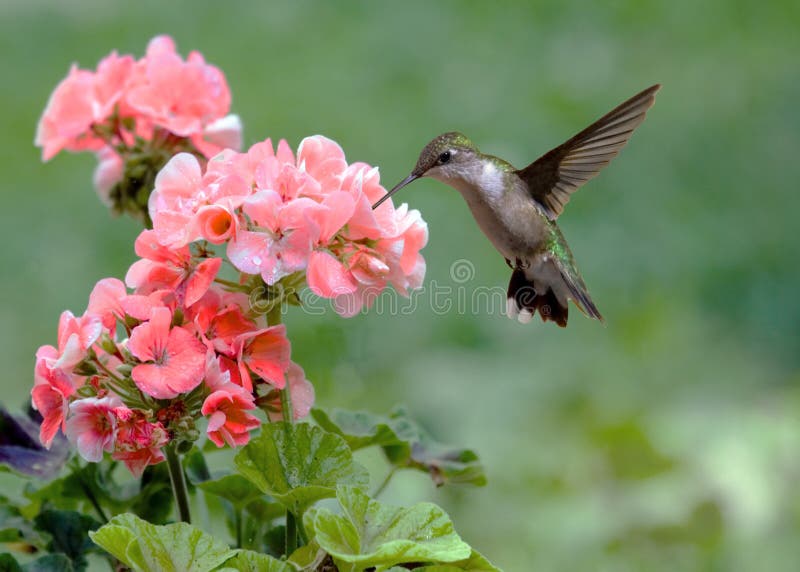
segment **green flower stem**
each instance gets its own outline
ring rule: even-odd
[[[72,465],[72,474],[75,476],[82,491],[89,501],[104,524],[109,520],[91,489],[91,487],[86,483],[82,469],[77,458],[73,458]]]
[[[242,548],[243,534],[243,510],[241,507],[237,506],[234,513],[236,534],[236,548]]]
[[[178,508],[179,520],[187,523],[191,523],[186,482],[184,473],[180,458],[174,446],[167,446],[165,449],[165,455],[174,497]]]
[[[298,521],[295,514],[287,509],[286,516],[285,539],[285,553],[288,558],[297,548],[298,532]],[[294,418],[288,381],[280,392],[283,421],[293,424]],[[278,302],[267,314],[267,322],[269,326],[279,325],[282,320],[282,302]]]

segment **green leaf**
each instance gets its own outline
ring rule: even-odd
[[[237,508],[243,508],[253,501],[263,498],[264,494],[247,479],[237,474],[221,476],[216,479],[203,481],[195,484],[197,487],[209,493],[223,498],[229,501]]]
[[[388,506],[372,500],[362,491],[354,487],[340,487],[337,492],[337,498],[343,509],[344,515],[337,515],[326,509],[317,509],[313,514],[313,528],[316,534],[315,541],[333,557],[340,570],[354,572],[374,567],[378,570],[385,570],[393,565],[412,562],[451,563],[469,558],[472,550],[455,532],[451,521],[442,509],[432,503],[420,503],[408,508]]]
[[[419,439],[418,428],[406,417],[391,418],[364,411],[350,411],[339,409],[333,409],[329,412],[321,409],[312,409],[311,414],[313,418],[321,427],[330,432],[338,434],[344,438],[353,451],[375,445],[383,446],[394,445],[402,445]]]
[[[315,540],[311,540],[308,544],[300,547],[287,559],[296,569],[302,572],[309,571],[315,571],[319,569],[323,561],[328,557],[327,553],[323,550]]]
[[[50,554],[41,557],[34,561],[27,564],[23,567],[24,572],[71,572],[76,569],[74,568],[71,560],[65,554]]]
[[[0,555],[0,572],[24,572],[16,560],[10,553],[4,553]]]
[[[157,526],[149,523],[131,514],[124,514],[113,518],[109,523],[90,535],[93,541],[135,571],[186,572],[208,572],[215,569],[237,553],[223,543],[186,523]]]
[[[471,556],[467,559],[449,564],[438,564],[416,568],[414,572],[458,572],[462,571],[477,572],[503,572],[493,565],[483,556],[478,552],[473,550]]]
[[[268,555],[246,550],[242,550],[237,553],[235,557],[227,561],[223,570],[237,571],[242,572],[296,572],[295,568],[284,562]]]
[[[382,416],[362,411],[348,411],[335,409],[328,413],[319,409],[312,410],[312,416],[319,425],[328,431],[342,436],[354,450],[373,445],[381,446],[387,458],[392,465],[399,468],[410,468],[428,473],[437,486],[448,484],[470,484],[483,487],[486,483],[485,473],[477,455],[473,450],[442,444],[434,439],[410,417],[404,408],[397,408],[388,416]]]
[[[83,570],[87,564],[84,553],[94,548],[86,533],[95,529],[101,525],[91,517],[73,511],[51,510],[45,510],[34,519],[34,524],[38,530],[49,534],[51,539],[47,546],[48,550],[53,553],[63,553],[71,560],[73,567],[77,570]]]
[[[126,510],[153,524],[162,524],[168,522],[173,513],[174,498],[171,486],[168,468],[166,463],[160,463],[146,468],[140,480],[139,492],[132,499]]]
[[[353,461],[352,453],[343,438],[308,424],[269,423],[262,426],[261,434],[241,450],[235,457],[235,463],[240,472],[263,492],[270,495],[298,516],[309,506],[318,500],[335,496],[336,486],[342,484],[366,486],[369,479],[366,469]]]

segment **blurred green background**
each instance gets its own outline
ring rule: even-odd
[[[316,384],[319,405],[385,410],[402,401],[440,440],[476,448],[486,464],[490,485],[481,489],[434,489],[425,475],[407,475],[390,485],[387,501],[434,500],[450,511],[463,537],[506,570],[796,570],[800,559],[800,242],[797,237],[800,136],[800,4],[793,2],[615,0],[610,2],[291,2],[279,3],[40,1],[0,2],[0,166],[2,170],[1,351],[3,402],[22,404],[32,382],[33,355],[38,344],[53,343],[61,310],[83,311],[91,287],[100,277],[125,275],[138,225],[109,215],[90,188],[94,157],[63,154],[44,166],[32,144],[36,123],[52,89],[74,61],[90,69],[112,49],[141,56],[150,36],[173,34],[183,55],[195,48],[225,71],[234,96],[233,109],[244,119],[246,143],[285,137],[294,146],[306,135],[321,133],[340,141],[349,158],[379,165],[387,187],[408,174],[422,145],[440,132],[457,129],[469,134],[481,148],[522,166],[641,89],[660,81],[664,86],[647,120],[615,163],[573,198],[560,222],[607,326],[586,319],[574,309],[566,331],[538,321],[524,327],[496,313],[437,312],[423,299],[411,316],[372,313],[348,320],[293,311],[287,320],[295,356]],[[430,227],[427,280],[469,295],[476,287],[506,286],[508,269],[476,227],[459,195],[434,181],[422,181],[404,190],[400,199],[421,210]],[[452,280],[451,265],[462,258],[474,265],[475,277],[461,284]]]

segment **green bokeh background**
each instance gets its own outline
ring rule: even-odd
[[[567,330],[537,322],[524,326],[487,312],[459,312],[457,301],[480,287],[505,286],[509,270],[478,230],[458,194],[433,181],[417,182],[400,198],[421,210],[430,227],[427,287],[451,288],[453,308],[438,312],[423,294],[410,316],[375,312],[348,320],[293,311],[287,319],[295,357],[316,385],[319,405],[386,410],[401,401],[441,440],[475,448],[486,462],[488,487],[435,490],[424,475],[406,475],[389,486],[387,501],[434,500],[450,511],[463,537],[506,570],[796,570],[800,555],[800,270],[798,159],[800,152],[800,5],[796,2],[694,1],[528,2],[292,2],[278,3],[42,1],[3,0],[0,4],[0,167],[2,171],[0,329],[3,402],[20,405],[30,388],[35,348],[54,341],[58,314],[65,308],[81,313],[92,285],[103,276],[123,276],[133,257],[134,221],[111,218],[91,189],[92,156],[63,154],[44,166],[30,142],[49,93],[73,61],[90,68],[111,49],[141,55],[150,36],[173,34],[182,53],[196,49],[225,71],[246,129],[245,143],[284,137],[294,146],[306,135],[321,133],[340,141],[349,158],[379,165],[387,186],[406,176],[423,144],[440,132],[456,129],[469,134],[483,149],[522,166],[634,93],[655,82],[664,83],[656,105],[619,159],[573,198],[560,222],[607,326],[586,319],[574,309]],[[450,273],[459,259],[471,262],[475,276],[460,284]]]

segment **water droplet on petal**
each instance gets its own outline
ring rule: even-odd
[[[261,257],[257,256],[254,256],[252,259],[252,263],[257,266],[259,266],[262,262],[262,261]]]

